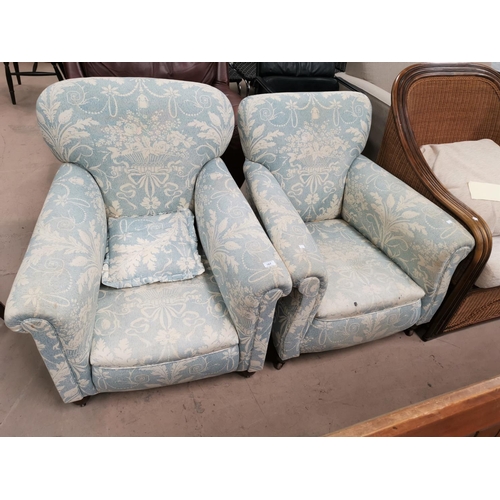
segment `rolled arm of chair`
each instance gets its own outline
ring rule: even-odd
[[[352,165],[347,176],[342,213],[342,217],[381,250],[409,275],[425,292],[422,302],[422,314],[417,324],[423,324],[430,320],[442,302],[447,291],[453,274],[457,266],[474,249],[474,239],[459,223],[443,210],[410,187],[376,164],[361,155]]]
[[[6,325],[12,330],[32,334],[45,363],[64,402],[72,402],[96,393],[92,380],[89,360],[91,343],[107,234],[105,208],[99,188],[90,173],[75,165],[64,163],[56,174],[39,217],[27,250],[13,285],[6,305],[5,316]]]
[[[195,195],[195,210],[200,240],[240,340],[240,359],[238,370],[254,372],[262,369],[267,349],[276,303],[279,298],[290,293],[292,285],[287,269],[274,249],[252,210],[221,159],[216,159],[209,162],[204,166],[197,179]]]
[[[314,318],[328,285],[327,272],[323,257],[304,222],[270,171],[265,166],[247,160],[244,167],[248,190],[263,225],[274,246],[285,264],[292,278],[294,294],[286,299],[287,306],[287,319],[278,325],[275,343],[279,354],[282,359],[298,356],[300,352],[300,342]]]

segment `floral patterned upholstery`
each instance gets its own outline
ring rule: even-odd
[[[190,210],[182,208],[174,212],[153,216],[108,218],[108,249],[105,256],[102,277],[102,283],[107,286],[118,288],[123,288],[157,282],[166,282],[190,279],[204,272],[204,268],[197,250],[197,239],[194,224],[194,216]]]
[[[55,176],[6,305],[5,322],[12,330],[31,333],[63,401],[70,403],[100,392],[133,390],[190,381],[234,371],[254,372],[262,368],[277,299],[291,292],[291,276],[219,156],[224,152],[233,131],[233,109],[219,90],[199,83],[135,78],[90,78],[62,81],[47,88],[38,99],[37,114],[42,134],[56,156],[64,163]],[[194,212],[205,273],[186,281],[147,284],[118,290],[100,284],[107,243],[109,217],[142,217],[188,210]],[[169,259],[160,253],[156,257]]]
[[[290,295],[279,300],[272,332],[273,341],[282,360],[298,356],[302,353],[342,348],[377,339],[430,320],[444,298],[454,270],[473,248],[474,241],[465,229],[443,211],[361,154],[370,130],[371,104],[363,94],[354,92],[319,92],[315,93],[266,94],[245,98],[240,105],[238,123],[246,160],[244,168],[251,200],[267,233],[291,274],[294,289]]]

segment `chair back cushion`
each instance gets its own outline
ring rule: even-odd
[[[310,93],[288,93],[255,95],[244,99],[240,104],[238,121],[243,150],[247,159],[266,166],[277,180],[305,222],[337,218],[340,214],[346,176],[350,166],[363,150],[369,133],[371,120],[371,103],[365,95],[355,92],[314,92]]]
[[[310,78],[301,78],[286,76],[269,76],[261,79],[269,90],[273,92],[305,92],[328,91],[339,91],[339,83],[337,79],[333,78],[318,77]]]
[[[469,182],[476,182],[500,185],[500,146],[489,139],[483,139],[476,141],[467,141],[445,144],[433,144],[425,145],[420,148],[426,161],[436,177],[450,193],[481,216],[488,225],[493,236],[500,236],[500,201],[482,198],[473,198],[470,191]]]
[[[308,77],[318,77],[333,78],[335,74],[335,62],[260,62],[258,65],[258,75],[263,77],[272,76]]]
[[[158,78],[171,79],[204,83],[213,86],[217,81],[220,70],[220,66],[228,63],[210,62],[79,62],[77,63],[63,63],[67,74],[67,78],[86,77],[125,77]]]
[[[231,104],[221,91],[204,84],[161,79],[137,78],[82,78],[58,82],[44,90],[37,101],[37,117],[44,139],[60,162],[77,164],[88,171],[97,182],[103,195],[108,217],[154,215],[176,211],[180,208],[192,208],[193,192],[196,178],[203,165],[222,154],[230,141],[234,126],[234,116]]]

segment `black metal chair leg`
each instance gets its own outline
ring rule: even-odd
[[[5,71],[7,83],[11,97],[12,104],[16,104],[14,88],[9,64],[10,63],[6,62],[4,63],[5,67]]]
[[[60,71],[57,63],[51,62],[53,63],[51,63],[53,67],[57,77],[59,81],[62,81],[64,78],[61,73]]]
[[[4,319],[5,306],[1,301],[0,303],[0,317],[3,321]]]
[[[17,62],[13,62],[15,72],[18,73],[19,73],[19,63]],[[20,86],[21,84],[21,78],[19,74],[16,74],[17,81]]]
[[[32,72],[36,72],[38,67],[38,62],[34,62],[32,70]]]

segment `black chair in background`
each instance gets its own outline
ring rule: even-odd
[[[54,70],[53,72],[47,71],[38,71],[38,62],[33,63],[32,71],[20,71],[18,62],[13,62],[14,70],[12,73],[9,62],[4,62],[7,83],[11,97],[12,104],[16,105],[14,86],[12,77],[15,76],[19,85],[21,85],[21,76],[57,76],[58,80],[60,81],[64,79],[61,63],[51,63]]]
[[[335,91],[339,90],[339,83],[335,76],[337,62],[260,62],[256,64],[256,76],[254,81],[256,93],[298,92],[321,91]]]
[[[254,87],[254,83],[256,76],[256,62],[230,62],[229,65],[229,69],[230,79],[233,78],[231,81],[237,82],[238,86],[238,91],[241,95],[242,86],[242,82],[244,82],[246,87],[246,95],[249,96],[251,87]]]

